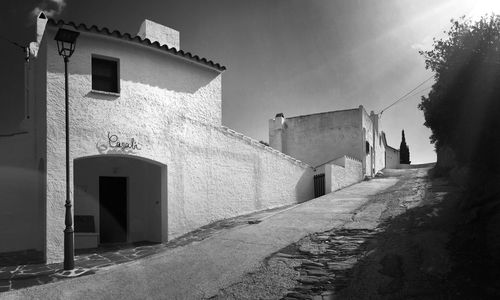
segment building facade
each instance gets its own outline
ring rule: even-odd
[[[387,144],[385,133],[382,133],[382,138],[385,149],[385,162],[386,168],[393,169],[403,168],[402,167],[400,163],[400,155],[399,150],[392,147]]]
[[[180,49],[180,34],[175,30],[148,20],[144,21],[135,35],[87,25],[50,19],[42,12],[37,18],[36,37],[29,47],[29,59],[25,64],[25,117],[18,132],[0,136],[0,192],[3,196],[0,205],[0,253],[32,249],[41,253],[46,263],[62,261],[66,200],[65,83],[63,58],[58,54],[55,34],[62,27],[79,33],[75,51],[69,62],[69,108],[70,199],[72,204],[76,248],[92,248],[104,244],[142,241],[165,242],[214,221],[260,210],[299,203],[314,198],[315,177],[323,173],[323,194],[360,181],[365,176],[372,176],[387,165],[385,136],[379,132],[380,118],[374,114],[368,115],[362,106],[356,109],[289,118],[285,119],[282,114],[270,121],[270,147],[222,125],[222,75],[226,67]]]
[[[64,63],[58,52],[54,37],[59,27],[79,32],[76,49],[69,63],[69,120],[71,197],[75,227],[75,244],[78,249],[108,243],[142,241],[165,242],[214,221],[259,210],[298,203],[312,198],[312,169],[308,165],[223,126],[221,122],[221,76],[226,67],[179,49],[179,32],[146,19],[136,36],[102,28],[49,19],[42,13],[37,18],[36,41],[30,44],[30,59],[26,66],[26,118],[23,122],[22,134],[0,138],[2,146],[0,176],[10,179],[0,184],[1,193],[9,193],[1,202],[0,235],[2,239],[0,252],[34,249],[42,252],[46,262],[62,262],[65,207],[65,167]]]
[[[385,167],[385,145],[382,140],[382,133],[380,129],[380,116],[372,111],[369,115],[362,105],[358,108],[353,109],[327,112],[287,118],[282,114],[277,114],[274,119],[269,120],[269,142],[270,146],[284,153],[307,163],[316,168],[345,156],[352,158],[361,162],[363,176],[373,176]]]

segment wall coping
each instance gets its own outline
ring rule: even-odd
[[[324,112],[320,112],[308,114],[295,116],[289,117],[285,117],[285,119],[289,119],[302,118],[312,116],[327,114],[343,113],[349,111],[355,111],[360,109],[358,108],[353,108],[351,109],[346,109],[331,111]],[[273,120],[272,118],[271,120]]]
[[[350,160],[355,161],[361,163],[363,162],[360,160],[346,155],[345,157]]]
[[[241,140],[242,140],[255,147],[275,154],[295,164],[305,168],[313,168],[306,163],[294,158],[279,151],[271,147],[267,146],[256,140],[250,137],[236,131],[225,126],[222,126],[218,129],[223,133],[228,134]]]
[[[313,167],[313,169],[315,169],[322,166],[330,163],[341,158],[345,158],[359,163],[362,163],[362,161],[358,159],[351,157],[347,155],[344,155],[337,157],[319,165]]]

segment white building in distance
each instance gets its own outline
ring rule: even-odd
[[[286,118],[281,112],[273,119],[269,120],[269,142],[270,146],[286,154],[296,158],[316,168],[344,156],[352,157],[362,163],[362,174],[366,176],[373,176],[386,166],[385,147],[386,143],[382,137],[384,133],[380,131],[380,116],[372,111],[369,116],[362,105],[360,108],[319,113]]]

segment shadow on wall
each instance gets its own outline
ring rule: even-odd
[[[136,61],[129,65],[123,62],[120,72],[123,80],[136,83],[140,83],[176,92],[193,94],[202,88],[210,84],[220,73],[216,71],[203,66],[174,57],[170,56],[165,53],[152,53],[151,56],[144,55],[135,57]]]
[[[146,46],[131,44],[124,45],[121,40],[91,39],[81,36],[78,41],[78,46],[69,62],[69,73],[87,76],[92,73],[92,57],[102,58],[117,61],[119,66],[117,71],[121,84],[122,89],[127,84],[138,83],[176,92],[193,94],[216,78],[220,72],[184,59],[171,55],[165,51],[150,48]],[[54,63],[50,66],[51,72],[64,73],[64,60],[57,55],[56,42],[49,38],[49,44],[48,53],[54,53]]]
[[[312,169],[313,168],[309,168],[307,169],[306,169],[297,183],[295,187],[296,197],[298,201],[298,203],[301,203],[310,200],[314,198],[314,193],[313,188],[314,190],[313,177],[314,173]]]
[[[92,233],[104,233],[113,238],[113,230],[117,228],[114,223],[120,223],[128,236],[125,240],[129,242],[143,241],[162,242],[162,233],[166,233],[166,212],[167,204],[166,185],[166,165],[146,158],[126,155],[98,155],[78,158],[74,160],[74,179],[75,191],[74,208],[75,216],[92,216],[96,225]],[[105,220],[109,226],[103,229],[100,225],[103,216],[102,212],[106,212],[111,208],[117,210],[106,214]],[[112,205],[108,202],[110,195],[115,195],[112,201],[117,205]],[[112,180],[108,178],[121,178],[125,184]],[[120,216],[121,220],[114,220],[115,216]],[[80,228],[74,227],[77,232]]]
[[[3,193],[0,202],[0,253],[30,249],[42,250],[44,241],[42,238],[43,234],[44,222],[43,216],[45,211],[42,200],[39,199],[38,188],[39,180],[41,176],[39,172],[33,169],[27,167],[11,166],[0,166],[0,189]]]

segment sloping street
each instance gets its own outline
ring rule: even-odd
[[[439,180],[430,180],[427,174],[428,168],[407,170],[385,170],[384,178],[373,179],[370,183],[380,183],[387,179],[398,180],[395,184],[376,194],[350,214],[350,218],[332,229],[312,234],[289,246],[282,249],[267,259],[258,271],[247,275],[240,282],[222,290],[214,299],[389,299],[405,299],[409,297],[417,299],[425,299],[442,291],[444,295],[448,292],[440,280],[450,269],[449,257],[445,247],[453,227],[448,216],[443,217],[440,206],[444,196],[452,190],[446,183]]]
[[[387,171],[383,177],[378,177],[287,209],[259,215],[259,220],[240,224],[230,229],[221,229],[205,239],[176,247],[136,261],[101,269],[95,274],[38,286],[2,293],[0,297],[6,299],[108,299],[112,298],[133,299],[186,299],[217,298],[224,299],[287,298],[314,297],[318,299],[326,299],[348,285],[346,270],[359,268],[364,257],[372,257],[368,245],[386,229],[386,223],[413,208],[425,205],[431,198],[438,202],[436,195],[441,197],[446,191],[432,190],[427,175],[428,168]],[[387,262],[385,284],[388,279],[389,290],[397,283],[392,283],[398,276],[398,257],[379,253]],[[429,262],[429,268],[434,268],[433,263]]]

